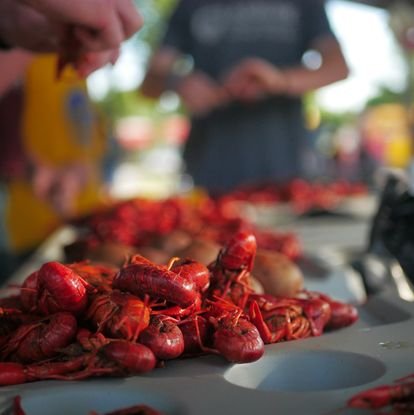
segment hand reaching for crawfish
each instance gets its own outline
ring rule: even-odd
[[[142,25],[142,19],[132,0],[73,0],[69,2],[65,0],[1,0],[0,5],[0,32],[2,40],[12,47],[19,47],[33,51],[40,51],[57,52],[60,56],[60,64],[58,68],[58,75],[66,64],[72,64],[81,76],[85,76],[104,64],[115,61],[122,42],[132,36]]]
[[[71,65],[76,71],[81,78],[85,78],[91,73],[108,63],[115,64],[116,61],[119,55],[119,48],[117,47],[108,50],[98,51],[88,51],[76,35],[79,28],[68,26],[64,28],[61,38],[58,54],[58,61],[56,71],[56,76],[58,80],[61,76],[63,71],[66,66]]]

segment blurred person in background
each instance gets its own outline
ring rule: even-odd
[[[57,56],[53,54],[32,54],[16,49],[9,52],[0,53],[0,65],[2,69],[0,79],[0,282],[5,280],[22,262],[51,232],[68,219],[90,212],[102,202],[102,165],[108,140],[108,130],[93,107],[87,93],[85,80],[80,78],[72,68],[66,68],[60,80],[56,80],[55,72]]]
[[[348,74],[348,68],[338,42],[331,29],[321,0],[292,0],[288,2],[280,0],[180,0],[170,19],[166,32],[151,61],[141,89],[144,94],[156,98],[169,89],[177,92],[191,116],[192,127],[184,151],[184,159],[188,173],[193,177],[195,185],[204,187],[212,193],[224,193],[244,184],[286,180],[306,176],[304,165],[308,143],[301,98],[307,92],[346,78]],[[303,55],[310,50],[317,51],[321,59],[317,66],[311,69],[303,64]],[[191,57],[193,64],[191,70],[187,70],[186,57]]]

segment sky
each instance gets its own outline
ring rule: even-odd
[[[387,86],[397,91],[403,88],[405,80],[405,67],[394,38],[388,27],[388,15],[384,10],[377,8],[358,4],[344,0],[330,0],[327,7],[328,17],[332,27],[339,40],[351,71],[348,79],[322,89],[317,92],[317,99],[321,106],[331,111],[358,111],[362,108],[367,99],[375,95],[380,86]],[[111,85],[122,90],[130,90],[138,87],[143,78],[145,61],[149,51],[144,49],[139,51],[127,41],[123,46],[121,57],[115,67],[102,69],[94,73],[88,80],[91,96],[96,99],[104,97]]]
[[[346,80],[322,89],[318,93],[318,99],[321,105],[334,111],[349,110],[360,110],[368,98],[376,94],[380,86],[387,86],[397,91],[404,89],[406,69],[397,44],[388,26],[388,13],[381,9],[340,0],[331,0],[327,7],[328,16],[332,27],[339,40],[351,71],[350,77]]]

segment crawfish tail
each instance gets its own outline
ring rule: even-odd
[[[177,274],[162,267],[151,264],[143,263],[131,264],[124,266],[115,277],[113,283],[113,287],[125,291],[142,296],[147,294],[155,298],[160,298],[178,305],[182,307],[188,306],[196,300],[197,296],[197,292],[194,282],[188,280]]]
[[[258,360],[264,353],[264,343],[256,327],[251,323],[245,319],[241,319],[235,324],[223,324],[214,332],[214,346],[219,352],[223,356],[230,362],[239,363],[246,363]]]
[[[113,341],[102,348],[103,353],[108,361],[109,362],[116,365],[118,369],[114,369],[114,374],[131,374],[144,373],[154,369],[157,361],[156,357],[150,349],[142,344],[129,342],[121,340]]]
[[[257,244],[255,236],[251,232],[245,231],[239,231],[238,233],[234,234],[222,250],[219,255],[218,261],[222,267],[231,270],[247,269],[248,271],[252,270],[257,248]]]
[[[210,273],[207,267],[203,264],[199,262],[190,259],[187,259],[174,263],[170,270],[195,283],[196,287],[200,292],[204,292],[208,288],[210,281]]]

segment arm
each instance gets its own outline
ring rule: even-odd
[[[1,70],[0,85],[0,98],[12,87],[14,83],[23,78],[26,69],[28,65],[32,58],[31,54],[20,50],[12,50],[14,51],[0,53],[0,66]]]
[[[300,96],[307,92],[346,78],[349,71],[339,45],[333,37],[327,36],[317,40],[312,47],[321,54],[322,62],[319,68],[313,70],[304,66],[300,66],[288,68],[279,68],[262,59],[256,58],[250,58],[245,60],[231,71],[225,79],[224,82],[231,95],[238,99],[249,101],[255,100],[265,95],[281,95]]]
[[[201,115],[209,112],[215,108],[226,103],[228,99],[227,93],[224,88],[206,74],[200,71],[196,71],[183,73],[175,69],[177,62],[183,57],[180,53],[174,49],[165,47],[156,52],[152,59],[146,76],[141,87],[141,92],[148,97],[157,98],[166,90],[174,90],[180,97],[188,111],[194,114]]]
[[[301,95],[305,92],[319,88],[344,79],[349,75],[349,70],[338,42],[334,38],[328,37],[324,37],[315,42],[314,49],[320,53],[322,58],[321,66],[317,70],[312,70],[302,66],[294,68],[290,68],[282,71],[287,79],[286,92],[292,95]]]

